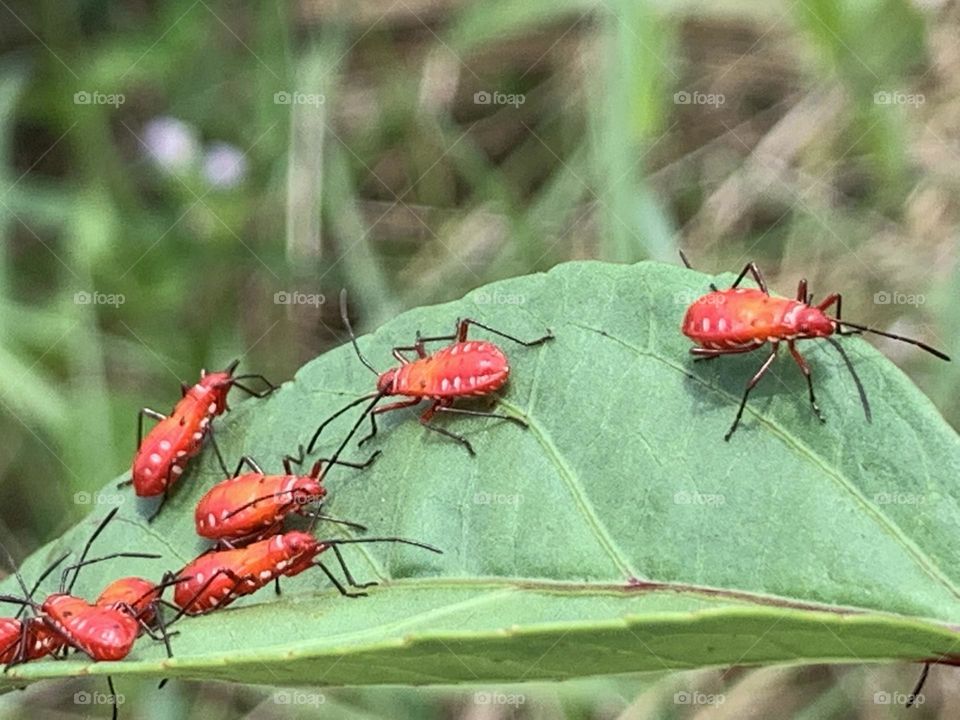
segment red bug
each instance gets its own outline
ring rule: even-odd
[[[467,438],[429,423],[437,412],[455,413],[508,420],[524,427],[528,426],[522,419],[509,415],[451,407],[457,398],[487,396],[500,389],[508,381],[510,369],[506,356],[498,346],[490,342],[468,340],[468,330],[471,325],[527,347],[537,346],[555,337],[550,331],[542,337],[529,341],[525,341],[469,318],[457,320],[455,333],[422,338],[418,331],[414,345],[393,347],[392,354],[401,364],[382,373],[378,372],[361,353],[346,311],[346,291],[341,293],[341,315],[357,354],[362,363],[377,376],[377,390],[350,403],[322,423],[311,439],[307,450],[311,453],[322,430],[331,421],[347,410],[367,400],[373,400],[360,417],[370,416],[371,432],[360,441],[361,445],[377,433],[376,415],[394,410],[411,407],[427,399],[430,403],[419,418],[423,426],[461,443],[472,456],[476,453]],[[432,353],[426,353],[425,342],[453,342]],[[402,396],[408,399],[377,407],[377,403],[386,396]],[[417,357],[411,360],[408,354],[413,351]],[[332,457],[338,458],[339,450]]]
[[[822,338],[831,343],[841,355],[856,382],[868,421],[871,415],[865,392],[849,358],[833,337],[868,332],[911,344],[943,360],[951,360],[946,354],[922,342],[841,319],[842,299],[840,293],[832,293],[815,306],[808,292],[806,278],[799,281],[796,299],[771,296],[761,273],[755,263],[751,262],[745,266],[729,289],[721,290],[711,283],[711,292],[698,299],[688,308],[681,327],[683,333],[698,345],[689,351],[699,360],[708,360],[724,355],[750,352],[770,342],[771,352],[747,384],[734,420],[724,439],[729,440],[739,424],[750,392],[771,366],[777,355],[780,343],[784,342],[807,381],[811,408],[820,421],[826,422],[815,399],[810,367],[797,349],[796,341]],[[752,275],[760,289],[737,287],[748,273]],[[836,317],[831,317],[826,312],[836,304]],[[691,267],[685,256],[681,253],[684,265]]]
[[[228,472],[214,440],[211,421],[228,409],[227,396],[231,388],[238,387],[254,397],[262,398],[277,389],[271,382],[259,374],[234,375],[238,359],[221,372],[202,371],[200,382],[191,387],[182,386],[182,397],[168,417],[150,408],[142,408],[138,415],[138,448],[133,462],[130,480],[120,485],[132,484],[137,495],[143,497],[163,496],[162,506],[172,486],[183,472],[188,461],[199,453],[206,438],[210,438],[224,473]],[[268,385],[266,390],[258,393],[244,385],[241,380],[258,378]],[[159,421],[144,438],[143,434],[143,420],[145,416]]]
[[[135,552],[119,552],[87,560],[87,555],[93,543],[119,511],[115,507],[98,525],[87,541],[77,563],[67,567],[62,571],[59,592],[49,595],[39,606],[32,598],[41,584],[69,555],[64,554],[47,568],[36,581],[32,589],[27,588],[18,570],[15,574],[25,596],[21,598],[0,595],[0,600],[17,603],[34,609],[36,617],[27,619],[22,627],[20,646],[12,659],[8,660],[8,666],[33,659],[40,653],[49,654],[66,646],[82,651],[94,660],[117,660],[129,653],[140,630],[140,624],[135,616],[112,607],[101,607],[70,594],[81,567],[120,557],[158,559],[160,555]],[[45,627],[44,631],[38,630],[38,621]],[[56,642],[49,638],[51,634],[60,641]]]
[[[249,595],[283,576],[292,577],[314,566],[319,567],[342,595],[355,597],[366,593],[350,593],[322,561],[317,560],[318,556],[328,549],[333,550],[349,585],[355,588],[363,588],[376,583],[357,584],[348,568],[338,547],[344,544],[378,542],[393,542],[411,545],[437,553],[442,551],[427,544],[400,538],[372,538],[345,540],[320,540],[306,532],[291,531],[261,540],[241,548],[212,551],[199,556],[176,575],[181,579],[175,586],[173,603],[181,609],[175,620],[184,614],[197,615],[224,607],[240,597]]]
[[[242,456],[232,477],[217,484],[202,497],[195,508],[195,525],[198,535],[213,540],[225,541],[233,545],[252,539],[259,539],[277,530],[287,515],[293,513],[304,514],[305,505],[321,502],[326,495],[321,472],[331,461],[324,459],[317,460],[308,475],[295,473],[292,466],[303,462],[303,449],[301,445],[299,457],[286,456],[283,460],[284,474],[267,475],[250,456]],[[378,450],[364,464],[335,460],[336,464],[362,469],[370,465],[379,454]],[[364,526],[318,514],[319,510],[312,517],[340,523],[363,531]],[[253,471],[239,474],[245,464]]]

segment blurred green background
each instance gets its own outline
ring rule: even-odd
[[[804,275],[817,295],[843,290],[845,316],[919,337],[960,355],[960,275],[956,268],[960,156],[960,11],[954,2],[884,0],[801,0],[789,3],[600,1],[302,0],[295,2],[0,0],[0,493],[0,539],[19,558],[93,510],[87,493],[127,469],[134,448],[136,411],[145,404],[166,411],[178,396],[178,384],[241,355],[244,369],[285,380],[304,362],[343,339],[334,297],[348,286],[360,326],[369,328],[408,307],[453,298],[490,280],[542,270],[570,258],[676,261],[679,246],[705,271],[735,270],[754,258],[780,293],[789,295]],[[122,683],[123,717],[540,718],[880,718],[904,716],[892,694],[910,690],[917,667],[732,668],[658,677],[605,678],[544,686],[473,689],[313,689],[300,696],[223,685]],[[109,708],[84,704],[74,693],[104,690],[87,682],[47,684],[0,698],[0,718],[41,710],[43,717],[109,717]],[[957,425],[960,372],[903,346],[883,346]],[[956,671],[936,667],[916,718],[949,717],[960,700]]]

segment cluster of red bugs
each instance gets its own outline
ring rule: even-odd
[[[386,542],[405,544],[439,553],[437,547],[400,537],[319,538],[313,532],[321,519],[365,533],[365,526],[325,514],[322,510],[327,491],[323,484],[330,467],[337,465],[363,470],[376,460],[381,451],[358,463],[341,460],[340,456],[367,416],[372,428],[360,445],[377,433],[376,415],[428,401],[420,420],[423,426],[462,444],[472,456],[475,450],[467,438],[430,423],[436,413],[456,413],[507,420],[526,428],[520,417],[452,406],[457,398],[489,396],[506,384],[511,371],[504,351],[489,341],[467,339],[471,325],[530,348],[552,339],[551,332],[527,342],[469,318],[459,320],[453,334],[425,337],[417,333],[414,344],[392,349],[399,366],[378,374],[360,351],[341,295],[341,314],[360,361],[377,375],[376,390],[346,405],[321,423],[309,441],[310,454],[326,426],[349,409],[370,400],[331,458],[318,458],[306,473],[300,470],[306,451],[282,457],[283,473],[269,474],[251,456],[242,456],[231,474],[215,441],[214,421],[228,409],[227,396],[234,386],[262,399],[277,388],[261,374],[234,375],[238,362],[219,372],[202,372],[198,384],[182,387],[182,397],[168,415],[143,407],[138,416],[137,448],[128,482],[139,497],[162,497],[149,522],[157,516],[191,459],[198,455],[206,443],[212,445],[225,478],[202,496],[194,510],[196,533],[215,544],[177,571],[165,573],[159,582],[129,576],[109,583],[93,603],[71,594],[81,568],[116,558],[160,558],[150,553],[123,552],[87,559],[91,546],[117,512],[110,512],[94,530],[77,561],[62,570],[60,588],[40,603],[33,599],[42,582],[68,558],[66,553],[49,566],[30,589],[15,570],[23,596],[0,595],[0,601],[21,606],[18,615],[0,619],[0,662],[9,667],[40,658],[59,658],[74,650],[96,661],[118,661],[126,657],[142,634],[164,643],[168,657],[172,657],[170,626],[184,617],[213,612],[272,583],[279,594],[281,578],[295,576],[317,566],[342,596],[361,597],[374,582],[360,583],[354,578],[339,547],[349,544]],[[311,518],[308,530],[284,530],[285,519],[293,514]],[[320,557],[328,550],[334,555],[345,582],[341,581]],[[267,387],[258,392],[243,383],[256,378]],[[153,418],[159,422],[144,436],[143,418]],[[387,395],[405,399],[383,406],[377,405]],[[431,354],[427,352],[426,343],[448,343]],[[173,619],[164,619],[164,607],[174,611]],[[172,588],[172,600],[164,599],[165,589]]]
[[[552,340],[552,332],[525,341],[470,318],[458,319],[454,333],[424,337],[417,333],[413,345],[395,346],[391,352],[400,365],[379,373],[362,354],[348,318],[345,294],[341,294],[341,315],[359,361],[376,375],[375,389],[347,404],[320,423],[305,449],[311,455],[325,426],[352,408],[367,404],[331,457],[316,460],[306,474],[299,470],[305,459],[304,448],[282,458],[283,473],[269,474],[251,456],[243,456],[230,474],[214,437],[214,420],[228,410],[227,397],[233,386],[262,399],[277,388],[261,374],[235,375],[237,361],[220,372],[203,372],[197,385],[182,387],[182,397],[168,416],[145,407],[138,415],[138,444],[129,482],[139,497],[163,497],[151,520],[157,515],[190,461],[209,441],[226,478],[205,493],[195,507],[195,529],[199,536],[216,543],[176,572],[168,572],[156,583],[140,577],[124,577],[109,584],[93,603],[70,594],[82,567],[116,558],[158,558],[148,553],[123,552],[87,559],[91,545],[117,511],[107,514],[88,540],[78,561],[62,570],[60,588],[39,604],[33,598],[41,583],[68,558],[65,554],[45,570],[31,589],[16,572],[23,596],[0,595],[0,602],[19,604],[22,610],[14,617],[0,618],[0,662],[10,666],[45,657],[59,657],[74,649],[96,661],[124,659],[142,633],[162,642],[172,658],[169,627],[180,618],[213,612],[272,583],[280,593],[279,581],[318,566],[343,596],[358,597],[372,584],[356,582],[339,548],[350,543],[393,542],[441,552],[431,545],[398,537],[318,538],[313,533],[320,519],[364,532],[365,526],[323,514],[325,474],[336,464],[362,470],[376,460],[379,450],[360,464],[339,459],[349,442],[368,416],[372,429],[357,443],[361,446],[377,433],[377,415],[427,402],[419,421],[426,428],[460,443],[472,456],[476,451],[466,438],[432,422],[437,413],[454,413],[506,420],[526,428],[526,421],[516,416],[453,406],[457,399],[492,395],[506,384],[511,373],[505,352],[492,342],[467,338],[471,326],[529,348]],[[749,262],[728,290],[715,287],[688,308],[680,330],[697,344],[691,351],[697,361],[749,352],[769,343],[772,351],[747,383],[733,423],[724,437],[728,441],[739,425],[750,393],[775,360],[780,343],[784,342],[807,381],[810,404],[817,419],[825,421],[815,397],[810,367],[795,345],[800,340],[824,338],[839,351],[857,386],[868,422],[872,413],[854,366],[834,336],[869,332],[909,343],[947,361],[947,355],[921,342],[841,319],[841,295],[834,292],[815,305],[802,279],[795,300],[771,295],[757,266]],[[284,530],[285,520],[293,514],[311,518],[308,530]],[[346,582],[342,582],[319,557],[328,550],[333,553]],[[159,420],[144,438],[143,417]],[[267,387],[258,392],[243,383],[257,378]],[[749,273],[759,289],[738,287]],[[171,621],[163,619],[164,606],[176,612]],[[446,345],[430,353],[426,344],[438,342]],[[172,586],[172,602],[162,596]],[[380,406],[386,397],[402,398]],[[835,305],[836,316],[826,314]]]

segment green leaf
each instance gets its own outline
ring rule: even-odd
[[[594,674],[683,669],[706,665],[913,660],[958,650],[952,624],[960,620],[960,549],[958,493],[960,450],[956,435],[903,374],[861,339],[843,338],[873,403],[873,423],[867,424],[850,376],[833,349],[817,341],[800,343],[810,362],[827,424],[816,422],[807,403],[805,383],[786,352],[751,398],[742,426],[729,443],[722,441],[746,381],[762,361],[761,352],[693,364],[679,326],[687,305],[708,287],[705,275],[652,262],[629,266],[584,262],[478,289],[459,302],[406,312],[359,342],[375,366],[388,367],[392,345],[409,344],[418,328],[428,335],[448,332],[458,316],[471,316],[517,336],[533,338],[550,326],[557,337],[541,347],[525,348],[503,341],[514,371],[497,407],[526,418],[531,427],[462,416],[439,417],[437,422],[470,437],[478,456],[419,425],[413,412],[388,413],[370,447],[384,454],[367,472],[337,469],[328,478],[330,514],[366,523],[372,535],[395,534],[437,544],[444,556],[395,545],[351,546],[348,559],[358,580],[381,580],[366,599],[341,599],[318,571],[287,581],[279,599],[270,588],[223,611],[179,623],[172,662],[146,638],[123,663],[45,662],[18,667],[3,676],[4,684],[82,673],[184,677],[272,684],[409,684],[560,679]],[[315,360],[269,399],[240,401],[218,424],[218,440],[230,463],[245,452],[277,471],[281,455],[305,441],[322,418],[372,386],[373,378],[345,345]],[[123,502],[119,517],[98,542],[98,552],[119,549],[163,552],[163,561],[113,561],[84,570],[76,591],[90,598],[111,578],[133,573],[154,577],[179,568],[205,547],[193,531],[193,505],[218,478],[211,451],[189,470],[156,523],[143,522],[150,509],[108,483],[99,502]],[[23,563],[28,581],[65,548],[78,548],[107,508],[99,507],[85,522]],[[326,436],[321,452],[328,455],[354,416]],[[17,590],[9,577],[2,590]]]

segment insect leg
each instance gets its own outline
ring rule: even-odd
[[[740,421],[750,392],[771,366],[777,355],[778,347],[778,343],[772,343],[772,349],[770,354],[747,384],[739,407],[735,418],[730,428],[724,437],[725,441],[729,441]]]
[[[210,442],[213,447],[223,473],[225,477],[230,477],[229,471],[226,466],[225,462],[222,455],[215,438],[212,424],[207,426],[207,433],[210,439]]]
[[[553,332],[548,329],[546,334],[541,337],[528,341],[522,340],[516,337],[495,329],[476,320],[465,318],[458,322],[457,338],[458,342],[462,342],[466,340],[468,328],[471,325],[481,328],[489,332],[524,346],[530,347],[538,345],[554,338]]]
[[[731,286],[731,288],[736,288],[749,271],[763,293],[769,295],[765,280],[761,272],[755,262],[752,261],[745,265],[737,278]]]
[[[796,300],[805,304],[810,305],[811,297],[808,293],[808,284],[806,278],[802,278],[799,282],[797,291]]]
[[[106,679],[111,700],[112,712],[112,720],[118,720],[118,709],[117,696],[111,675],[107,675]]]
[[[444,407],[441,401],[435,401],[432,405],[428,407],[420,417],[421,424],[426,428],[450,438],[458,442],[463,445],[471,456],[475,456],[476,454],[471,443],[465,437],[430,423],[430,421],[436,411]]]
[[[159,421],[165,420],[167,416],[150,408],[142,408],[138,413],[138,423],[137,448],[139,448],[142,443],[143,431],[143,418],[146,416]]]
[[[262,475],[264,474],[263,470],[253,458],[247,455],[243,455],[240,459],[232,475],[228,477],[234,478],[238,476],[244,465],[246,465],[252,469],[256,473]]]
[[[367,596],[367,593],[362,591],[353,593],[349,592],[330,570],[326,565],[318,561],[313,564],[320,568],[342,596],[354,598]]]
[[[357,583],[353,577],[343,557],[342,553],[337,545],[332,545],[331,548],[333,551],[349,585],[356,588],[361,589],[377,585],[377,581],[373,581],[361,584]]]
[[[908,708],[912,707],[915,702],[927,679],[930,669],[930,663],[925,663],[920,676],[914,688],[908,697],[905,707]]]
[[[211,575],[189,601],[182,606],[170,624],[180,619],[183,615],[188,614],[189,610],[206,591],[217,578],[222,575],[233,581],[234,586],[231,590],[231,594],[243,580],[234,571],[227,568],[219,568]],[[198,613],[189,613],[198,615],[207,613],[210,610],[202,610]],[[230,594],[224,597],[224,599],[229,598]]]
[[[793,358],[806,378],[809,394],[809,400],[812,408],[819,420],[823,423],[826,421],[817,403],[815,398],[812,380],[812,374],[809,366],[805,359],[796,348],[794,341],[788,341],[788,348]]]
[[[467,409],[442,405],[436,408],[436,412],[441,412],[461,414],[482,417],[501,419],[513,422],[524,428],[528,428],[528,423],[521,418],[506,414]]]
[[[361,446],[377,434],[377,428],[375,418],[376,415],[390,411],[414,406],[420,403],[421,398],[413,398],[401,401],[378,407],[371,411],[369,415],[371,422],[371,432],[358,442],[358,447]]]

